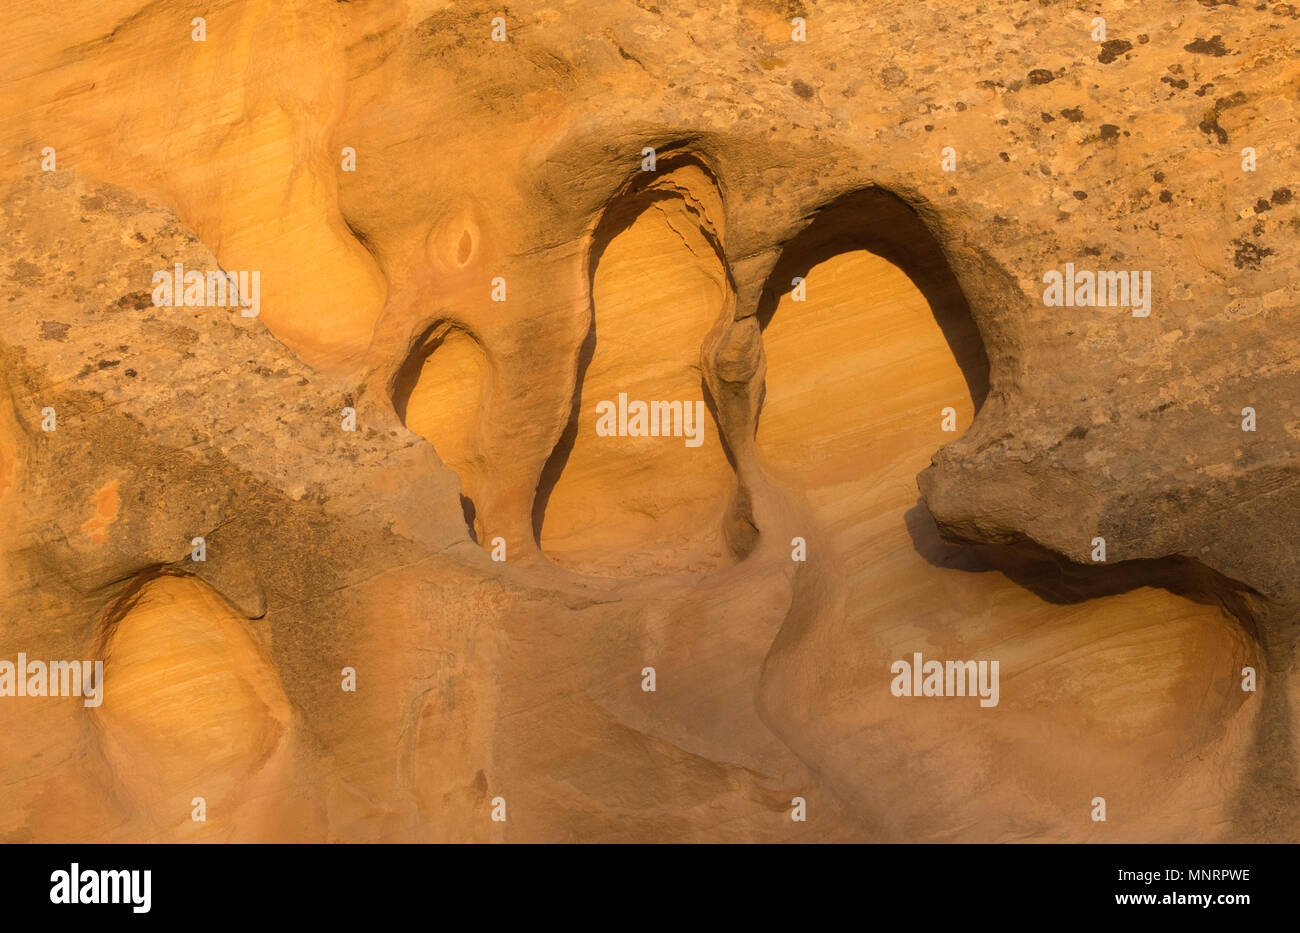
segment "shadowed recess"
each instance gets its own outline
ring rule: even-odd
[[[733,481],[699,369],[701,345],[720,314],[730,285],[707,221],[707,197],[716,198],[712,177],[699,164],[684,162],[676,170],[660,171],[655,187],[624,194],[610,206],[597,228],[590,255],[592,324],[581,350],[571,419],[542,476],[533,514],[540,546],[556,563],[585,572],[617,576],[709,570],[725,562],[718,524]],[[612,412],[622,428],[622,405],[665,403],[672,420],[659,425],[658,436],[637,436],[630,415],[622,436],[604,436],[596,431],[602,414]],[[703,190],[705,204],[685,195]]]
[[[483,346],[465,329],[454,323],[443,321],[434,324],[423,334],[394,377],[392,397],[397,414],[407,428],[423,437],[433,445],[443,463],[457,474],[461,482],[461,502],[470,536],[477,542],[481,524],[473,502],[484,468],[481,431],[481,418],[488,387],[489,365]]]
[[[241,802],[271,791],[284,776],[286,740],[290,729],[290,707],[274,668],[238,613],[210,587],[193,577],[155,570],[136,577],[109,612],[102,634],[105,686],[103,701],[93,717],[103,753],[121,787],[159,823],[190,835],[229,832],[239,817]],[[194,822],[188,818],[196,795],[212,808],[211,821]]]
[[[1187,599],[1170,588],[1198,596],[1210,582],[1178,579],[1185,564],[1108,570],[1104,578],[1017,557],[1003,550],[943,543],[930,512],[919,504],[916,478],[936,449],[964,433],[988,390],[986,356],[960,291],[919,218],[891,195],[868,192],[839,201],[790,244],[766,292],[762,320],[768,375],[756,443],[761,461],[791,498],[796,533],[807,538],[808,559],[798,568],[791,610],[766,662],[760,704],[776,731],[853,804],[882,839],[1010,838],[1006,813],[1020,813],[1017,831],[1055,838],[1089,839],[1094,824],[1076,818],[1080,805],[1100,793],[1127,813],[1153,814],[1148,831],[1174,834],[1187,813],[1225,813],[1228,798],[1220,776],[1248,743],[1255,706],[1238,685],[1243,665],[1258,665],[1258,647],[1215,599]],[[1002,694],[992,709],[966,697],[904,698],[891,693],[893,663],[918,653],[929,659],[999,661]],[[789,279],[803,276],[806,300],[794,301]]]
[[[807,227],[787,243],[760,297],[758,316],[761,327],[767,328],[780,299],[791,291],[793,278],[806,277],[810,269],[841,253],[862,249],[881,257],[903,272],[923,297],[965,379],[975,410],[981,406],[989,391],[989,366],[986,351],[965,297],[937,240],[912,208],[895,194],[875,187],[845,195],[814,213]]]

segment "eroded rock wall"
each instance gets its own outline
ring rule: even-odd
[[[1295,840],[1300,837],[1296,744],[1300,399],[1296,265],[1300,19],[1291,4],[727,3],[713,10],[621,1],[534,4],[249,2],[133,4],[125,1],[0,14],[0,261],[6,325],[0,333],[0,658],[103,660],[103,704],[72,697],[0,696],[0,839],[51,840]],[[999,700],[894,695],[894,663],[923,658],[999,662]],[[598,431],[599,406],[619,398],[702,405],[701,442]],[[1148,272],[1147,308],[1045,305],[1045,272]],[[183,270],[258,272],[256,292],[217,307],[158,300],[156,273]]]

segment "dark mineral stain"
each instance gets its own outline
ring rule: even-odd
[[[1060,111],[1062,117],[1073,123],[1081,122],[1084,118],[1084,114],[1081,108],[1069,108]]]
[[[20,259],[11,264],[10,279],[25,285],[39,284],[43,277],[43,272],[40,266],[29,261]]]
[[[1268,256],[1273,254],[1273,250],[1243,239],[1237,239],[1230,242],[1237,248],[1234,254],[1234,263],[1237,268],[1244,269],[1258,270],[1263,259]]]
[[[66,323],[54,321],[41,321],[41,339],[62,341],[66,340],[70,325]]]
[[[903,85],[907,79],[907,73],[897,66],[888,66],[881,71],[880,78],[883,85],[887,88],[894,88]]]
[[[1272,209],[1271,203],[1263,198],[1257,200],[1253,210],[1258,214]]]
[[[1102,43],[1098,57],[1098,61],[1104,64],[1108,64],[1113,62],[1120,56],[1131,50],[1133,47],[1131,42],[1121,39],[1113,39]]]
[[[1287,188],[1281,188],[1274,191],[1271,196],[1271,201],[1275,204],[1281,205],[1291,203],[1293,195],[1291,191]]]
[[[1100,136],[1103,141],[1114,140],[1118,139],[1120,134],[1119,127],[1112,124],[1102,124],[1100,128]]]
[[[1206,54],[1218,57],[1227,55],[1229,50],[1224,47],[1221,35],[1215,35],[1208,40],[1198,37],[1192,42],[1184,46],[1184,50],[1197,54]]]
[[[127,294],[122,296],[117,300],[116,305],[119,310],[125,310],[129,308],[136,310],[142,310],[152,305],[152,292],[145,290]]]
[[[1239,90],[1226,97],[1217,98],[1214,105],[1216,110],[1222,111],[1245,103],[1247,99],[1246,94]]]
[[[1162,190],[1159,195],[1159,199],[1161,203],[1170,203],[1173,199],[1170,191],[1166,190]]]
[[[811,99],[814,95],[814,89],[802,80],[796,79],[792,82],[791,87],[795,94],[804,99]]]
[[[1028,74],[1028,78],[1031,84],[1042,85],[1052,81],[1056,78],[1051,72],[1045,69],[1033,69]]]
[[[1214,135],[1220,144],[1227,144],[1229,138],[1227,133],[1218,123],[1218,110],[1213,108],[1205,113],[1202,120],[1199,125],[1199,129],[1208,135]]]

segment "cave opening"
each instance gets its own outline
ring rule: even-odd
[[[481,422],[489,381],[490,368],[484,348],[471,332],[460,324],[443,320],[430,325],[415,342],[412,350],[394,375],[391,394],[396,413],[406,427],[432,444],[442,462],[457,475],[461,483],[460,503],[470,538],[477,543],[483,526],[475,504],[475,495],[484,472],[484,461]]]
[[[728,559],[720,531],[721,513],[734,480],[699,361],[703,342],[717,322],[732,288],[710,218],[720,215],[720,201],[712,172],[691,156],[664,158],[653,177],[636,179],[609,203],[593,234],[588,259],[590,327],[579,352],[571,415],[543,471],[534,503],[533,524],[537,543],[553,562],[578,572],[610,576],[643,576],[685,571],[708,572]],[[693,413],[688,437],[675,431],[638,430],[638,412],[644,412],[651,427],[658,412]]]

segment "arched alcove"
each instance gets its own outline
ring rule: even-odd
[[[961,436],[989,390],[987,357],[957,282],[921,219],[897,197],[875,190],[850,197],[822,213],[785,250],[760,309],[767,369],[756,443],[763,467],[790,497],[809,551],[796,576],[792,609],[766,665],[760,705],[781,736],[849,799],[882,839],[1094,838],[1087,802],[1099,795],[1129,815],[1128,832],[1143,833],[1137,814],[1152,814],[1147,830],[1176,834],[1181,813],[1192,824],[1227,804],[1220,777],[1247,737],[1251,695],[1240,690],[1240,670],[1259,663],[1256,643],[1213,600],[1188,598],[1172,565],[1079,573],[1064,587],[1060,563],[944,542],[914,480],[940,445]],[[1001,691],[995,706],[967,696],[894,696],[895,663],[913,663],[919,653],[923,661],[998,661]],[[790,283],[802,278],[802,296]]]
[[[223,838],[237,827],[241,806],[261,806],[254,799],[279,790],[284,780],[292,719],[290,705],[274,667],[244,620],[218,593],[193,576],[158,571],[139,574],[109,611],[102,633],[103,682],[101,702],[91,711],[100,748],[117,781],[158,826],[173,828],[187,836],[208,834]],[[203,798],[206,820],[191,820],[195,797]]]
[[[481,419],[488,386],[490,368],[486,353],[476,338],[460,325],[441,320],[430,326],[418,340],[393,379],[393,399],[396,412],[407,428],[430,442],[445,465],[456,473],[462,484],[461,501],[470,535],[477,541],[481,524],[476,513],[475,495],[484,466],[482,450]]]
[[[700,216],[700,206],[679,192],[703,189],[713,195],[712,181],[699,165],[662,166],[655,187],[625,194],[611,204],[594,234],[590,260],[592,325],[580,358],[572,419],[542,478],[534,519],[541,548],[555,563],[577,571],[615,577],[715,569],[726,560],[719,524],[734,482],[700,370],[701,345],[720,315],[729,287],[725,269]],[[638,410],[644,415],[644,434],[638,437]]]

